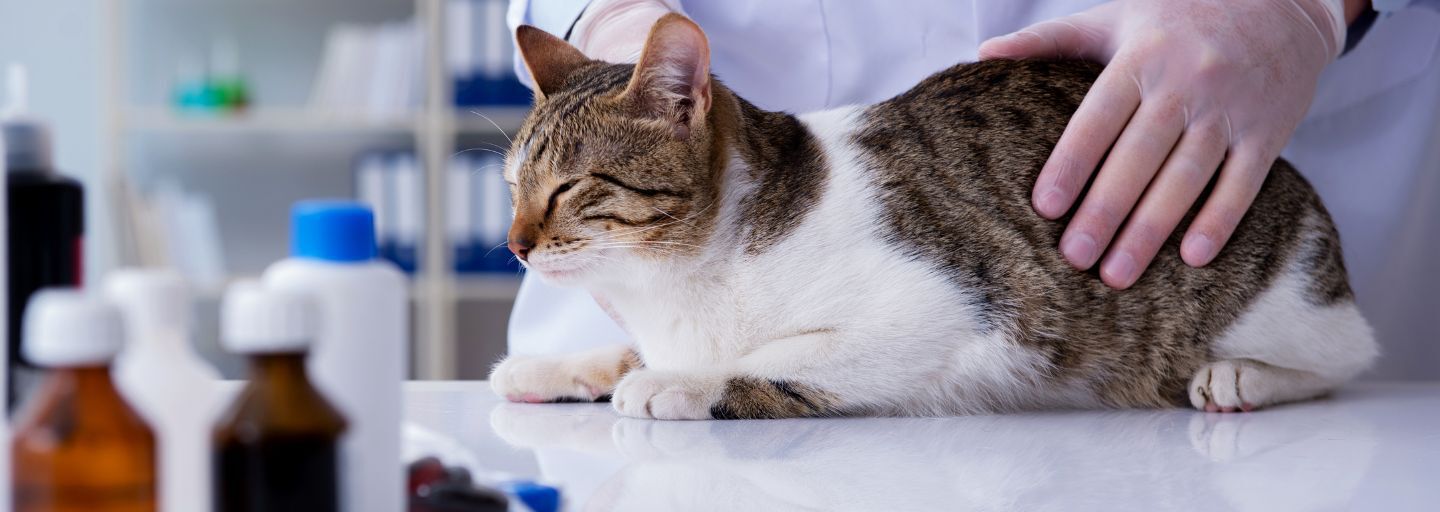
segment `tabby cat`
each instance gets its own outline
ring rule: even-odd
[[[1290,165],[1279,160],[1224,251],[1205,268],[1189,268],[1179,257],[1180,226],[1139,282],[1121,292],[1067,263],[1056,248],[1065,222],[1039,218],[1028,199],[1032,183],[1101,66],[1065,61],[992,61],[952,66],[887,102],[799,115],[759,110],[710,75],[708,43],[700,27],[681,15],[668,15],[653,27],[638,65],[592,61],[562,40],[529,26],[518,29],[517,43],[535,83],[535,105],[513,142],[504,170],[516,207],[508,245],[532,273],[553,284],[584,287],[635,337],[628,343],[577,354],[506,358],[492,371],[492,387],[511,400],[533,402],[610,399],[623,416],[660,419],[773,418],[845,415],[943,415],[1039,408],[1117,408],[1177,406],[1230,412],[1319,396],[1364,370],[1378,353],[1370,328],[1355,306],[1334,226],[1314,191]]]

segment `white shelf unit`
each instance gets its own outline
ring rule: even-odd
[[[250,132],[333,132],[337,133],[354,132],[410,132],[416,130],[423,122],[423,116],[399,119],[377,119],[309,111],[304,109],[284,108],[260,109],[233,116],[204,116],[183,114],[167,108],[149,107],[133,107],[126,110],[127,129],[140,132],[201,134],[210,133],[220,134]]]
[[[428,116],[421,114],[403,118],[377,119],[361,116],[312,111],[301,108],[262,108],[235,115],[213,116],[185,114],[166,108],[133,106],[125,110],[126,129],[135,132],[196,134],[316,132],[331,133],[401,133],[418,131],[427,121]],[[521,122],[528,109],[520,107],[501,106],[480,108],[461,108],[451,113],[453,129],[456,135],[509,135]]]
[[[455,313],[459,301],[512,302],[519,288],[519,277],[506,275],[458,275],[453,271],[450,239],[446,224],[446,163],[455,152],[457,139],[463,136],[509,136],[520,125],[528,107],[457,107],[452,104],[452,81],[445,62],[445,0],[392,0],[413,3],[415,20],[424,42],[423,103],[413,115],[395,119],[379,119],[315,111],[300,107],[256,107],[236,116],[202,117],[181,114],[169,108],[131,104],[129,90],[128,24],[133,4],[148,0],[104,0],[104,73],[108,92],[104,115],[107,144],[99,187],[111,194],[121,186],[132,182],[127,158],[131,134],[159,134],[200,137],[213,135],[374,134],[412,136],[417,155],[425,165],[425,227],[421,249],[421,260],[410,291],[415,304],[413,350],[416,379],[454,379],[459,368]],[[245,9],[281,9],[311,1],[331,9],[344,9],[347,4],[333,0],[300,0],[291,2],[253,2],[245,5]],[[117,219],[125,217],[121,199],[110,198],[111,210]],[[220,5],[221,0],[183,4],[189,9]],[[222,290],[201,290],[201,294],[218,296]],[[121,265],[131,263],[123,253],[116,259]],[[335,191],[346,196],[350,191]]]

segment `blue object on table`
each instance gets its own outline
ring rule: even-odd
[[[504,484],[501,490],[507,494],[512,495],[534,512],[558,512],[560,507],[560,493],[558,489],[531,481],[522,480]]]

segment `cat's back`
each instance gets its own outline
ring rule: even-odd
[[[1057,221],[1043,219],[1033,209],[1029,193],[1071,116],[1103,67],[1072,61],[987,61],[955,66],[933,75],[899,96],[863,110],[851,142],[864,161],[889,241],[913,258],[933,264],[955,284],[973,292],[986,325],[1014,331],[1018,340],[1047,354],[1056,374],[1114,381],[1097,383],[1098,388],[1115,387],[1112,402],[1161,403],[1182,397],[1186,379],[1208,359],[1212,344],[1269,287],[1288,271],[1302,276],[1306,299],[1319,305],[1352,300],[1339,251],[1338,235],[1313,190],[1286,162],[1277,161],[1252,207],[1219,257],[1204,268],[1190,268],[1179,258],[1179,243],[1194,210],[1168,239],[1145,274],[1129,290],[1117,291],[1105,286],[1094,270],[1078,271],[1065,261],[1057,246],[1069,215]]]

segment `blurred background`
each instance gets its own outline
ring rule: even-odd
[[[519,284],[518,267],[502,244],[509,221],[508,194],[500,177],[499,161],[530,100],[529,93],[514,77],[503,0],[0,0],[0,64],[21,63],[29,77],[29,111],[52,123],[57,169],[84,182],[86,193],[85,282],[95,283],[106,271],[125,265],[168,265],[180,269],[199,288],[197,348],[230,378],[241,377],[243,362],[219,349],[217,315],[220,293],[229,281],[258,275],[266,265],[288,254],[288,206],[298,199],[320,197],[359,198],[375,207],[382,254],[410,273],[413,316],[412,378],[482,378],[505,347],[505,323]]]

